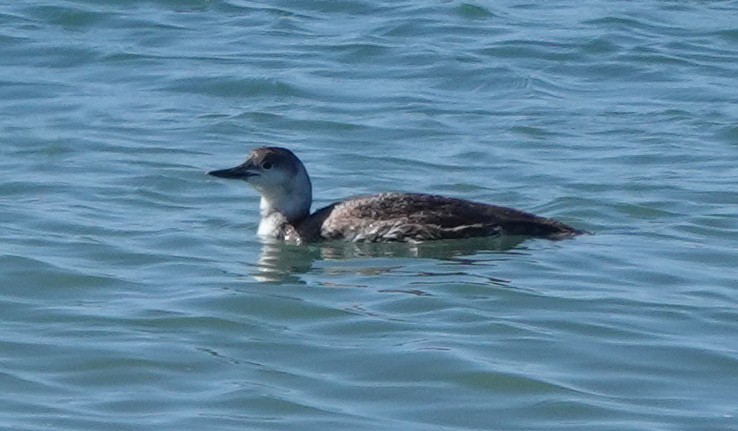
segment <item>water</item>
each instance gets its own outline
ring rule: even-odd
[[[200,430],[204,429],[397,430],[738,430],[738,217],[738,49],[737,2],[367,2],[131,1],[85,2],[5,2],[0,8],[0,424],[2,430]],[[313,177],[317,207],[348,195],[394,190],[432,192],[516,207],[559,219],[595,234],[565,241],[531,240],[516,244],[477,240],[408,245],[362,246],[331,244],[300,248],[261,244],[254,235],[258,219],[257,196],[243,185],[206,176],[205,171],[235,165],[253,146],[284,145],[301,155]]]

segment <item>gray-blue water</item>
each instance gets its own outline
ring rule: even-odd
[[[738,419],[738,1],[642,1],[464,2],[168,0],[29,1],[0,4],[0,430],[33,430],[736,430]],[[473,240],[412,245],[360,246],[339,243],[302,247],[264,245],[257,239],[258,197],[247,185],[208,177],[206,171],[236,165],[254,146],[285,145],[301,156],[313,177],[317,207],[350,195],[396,190],[442,194],[514,207],[561,220],[594,234],[564,241],[530,240],[515,245]]]

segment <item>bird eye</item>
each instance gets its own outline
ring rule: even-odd
[[[265,162],[262,164],[262,168],[266,170],[267,170],[271,169],[273,165],[272,164],[271,162]]]

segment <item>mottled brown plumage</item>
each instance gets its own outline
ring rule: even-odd
[[[245,179],[262,194],[261,207],[262,218],[259,229],[260,235],[298,243],[337,239],[368,242],[418,241],[500,235],[500,234],[534,236],[558,239],[578,235],[580,231],[557,221],[509,208],[435,195],[408,193],[386,193],[352,198],[327,206],[308,216],[312,192],[309,177],[301,162],[291,151],[277,147],[267,147],[254,150],[245,163],[235,168],[209,172],[218,177]]]

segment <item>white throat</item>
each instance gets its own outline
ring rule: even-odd
[[[307,187],[294,187],[290,189],[282,187],[271,188],[268,190],[260,189],[261,194],[260,209],[261,218],[257,234],[263,237],[279,237],[283,231],[285,224],[295,224],[309,215],[312,198],[312,191],[308,181]]]

